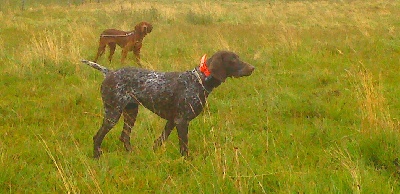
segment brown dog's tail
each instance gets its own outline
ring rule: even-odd
[[[90,61],[86,60],[82,60],[80,61],[102,72],[104,75],[105,76],[111,71],[105,67],[100,65],[95,62]]]

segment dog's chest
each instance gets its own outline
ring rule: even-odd
[[[196,76],[190,74],[188,75],[183,74],[186,76],[181,76],[180,83],[180,87],[179,91],[182,91],[182,95],[179,97],[178,104],[178,108],[180,117],[182,117],[188,120],[191,120],[200,114],[206,104],[206,100],[207,96],[201,84]]]

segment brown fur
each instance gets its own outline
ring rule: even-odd
[[[97,61],[100,56],[104,54],[107,44],[109,47],[110,51],[108,59],[110,63],[114,54],[117,44],[122,48],[122,55],[121,62],[123,63],[126,58],[128,51],[133,51],[136,58],[136,62],[140,65],[140,50],[142,46],[142,42],[145,36],[152,31],[152,25],[147,22],[141,22],[136,25],[134,30],[130,31],[123,31],[115,29],[108,29],[104,30],[100,36],[98,51],[96,57],[94,61]]]

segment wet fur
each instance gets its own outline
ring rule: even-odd
[[[124,120],[124,124],[120,139],[124,144],[126,150],[131,151],[130,136],[131,130],[135,123],[139,105],[143,106],[150,110],[162,118],[167,120],[164,130],[160,136],[154,143],[154,150],[163,144],[170,134],[173,128],[177,127],[180,147],[180,153],[184,156],[188,155],[188,128],[189,122],[200,114],[206,103],[206,99],[212,90],[217,87],[229,77],[240,77],[249,75],[254,71],[254,66],[240,60],[235,53],[227,51],[219,51],[207,60],[208,67],[212,75],[206,77],[197,67],[192,70],[181,72],[160,72],[132,67],[128,67],[112,71],[96,63],[88,61],[81,61],[100,71],[105,75],[105,79],[102,84],[101,89],[102,98],[105,112],[102,125],[94,137],[94,158],[98,158],[101,154],[100,146],[106,134],[113,128],[123,114]]]

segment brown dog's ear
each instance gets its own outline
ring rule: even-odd
[[[142,33],[142,22],[138,23],[135,27],[135,31],[138,32]]]
[[[221,54],[217,54],[208,59],[207,61],[207,65],[209,65],[209,69],[211,73],[211,77],[212,76],[222,82],[224,82],[227,77],[227,74],[225,65],[223,62],[222,56]]]
[[[147,23],[146,32],[146,33],[150,33],[151,32],[153,28],[151,24],[149,23]]]

